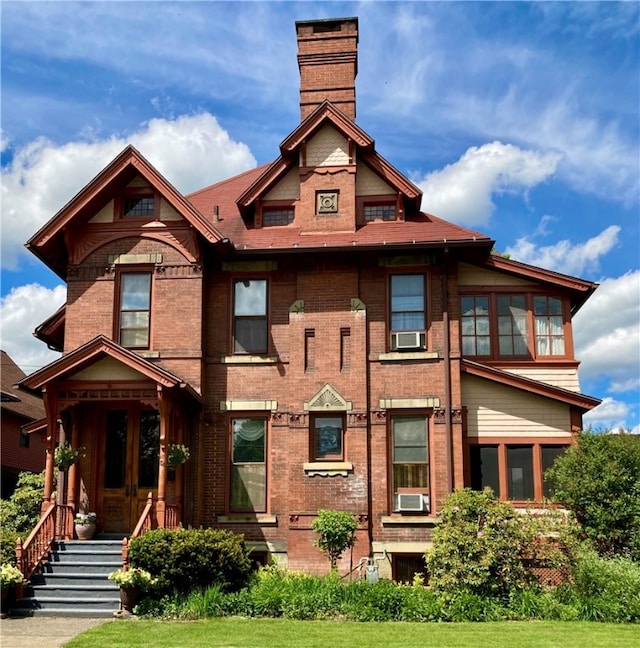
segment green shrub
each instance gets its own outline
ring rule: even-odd
[[[15,490],[9,499],[1,501],[0,514],[0,527],[4,530],[10,530],[14,531],[25,539],[40,519],[44,485],[44,472],[40,473],[20,472]]]
[[[16,542],[19,536],[17,532],[11,529],[0,528],[0,564],[7,564],[16,565]]]
[[[442,511],[442,523],[434,531],[432,548],[426,556],[430,577],[430,586],[437,591],[454,595],[460,592],[488,597],[507,596],[512,589],[524,587],[532,580],[522,561],[523,552],[531,546],[533,532],[528,527],[527,517],[516,512],[510,504],[496,500],[490,488],[480,492],[466,488],[456,490],[446,498]]]
[[[131,541],[129,556],[131,565],[148,571],[158,580],[154,589],[158,597],[174,592],[187,593],[195,589],[203,589],[217,584],[224,592],[239,590],[247,583],[251,566],[246,547],[242,536],[228,531],[209,529],[172,531],[164,529],[157,529]]]
[[[621,622],[640,622],[640,565],[628,559],[619,557],[610,559],[599,557],[595,551],[584,550],[576,561],[572,569],[572,582],[558,589],[558,600],[575,608],[578,619],[586,621]]]
[[[571,509],[598,552],[603,556],[624,555],[640,562],[640,435],[595,433],[587,431],[580,434],[578,442],[557,459],[545,475],[551,485],[553,497]]]

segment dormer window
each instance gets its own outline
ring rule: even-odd
[[[270,226],[281,226],[291,224],[294,219],[294,207],[281,208],[264,208],[262,214],[263,222],[263,226],[267,227]]]
[[[396,201],[391,202],[379,202],[365,203],[363,206],[363,214],[365,222],[369,222],[378,220],[383,221],[395,221],[397,217]]]

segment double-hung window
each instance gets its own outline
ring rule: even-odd
[[[400,274],[390,276],[390,320],[391,346],[392,350],[415,349],[424,349],[426,345],[426,308],[425,277],[421,274]]]
[[[265,418],[232,418],[231,423],[231,476],[229,505],[231,512],[266,512],[267,487],[266,442],[267,422]]]
[[[533,299],[534,314],[535,322],[535,334],[536,354],[540,356],[563,356],[565,353],[565,348],[563,324],[562,303],[560,299],[556,297],[535,295]]]
[[[498,338],[500,356],[527,356],[529,352],[527,342],[527,318],[526,295],[497,295],[498,324]]]
[[[405,416],[393,416],[391,420],[392,488],[393,511],[416,512],[424,512],[429,510],[429,461],[427,420],[425,415],[409,415]]]
[[[464,355],[473,356],[491,356],[491,350],[489,307],[489,296],[463,296],[461,299],[461,316],[462,350]]]
[[[243,279],[234,281],[234,354],[266,353],[268,349],[267,293],[267,279]]]
[[[151,272],[122,272],[119,277],[119,297],[118,320],[119,341],[122,346],[130,348],[149,348],[150,342],[151,283]]]

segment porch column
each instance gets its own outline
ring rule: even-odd
[[[158,528],[165,528],[166,524],[166,498],[167,476],[167,421],[168,409],[161,386],[158,386],[158,404],[160,416],[160,442],[158,484],[158,500],[156,504],[156,517]]]
[[[70,466],[68,473],[67,496],[67,504],[72,507],[75,514],[76,497],[78,474],[78,467],[77,462]],[[78,434],[76,418],[72,409],[70,414],[71,418],[71,433],[69,441],[73,443],[77,448],[78,442]]]
[[[43,398],[47,420],[47,442],[45,472],[45,480],[43,498],[41,509],[42,513],[49,507],[51,496],[53,492],[54,468],[54,456],[57,433],[57,417],[53,405],[53,400],[45,388],[43,391]]]

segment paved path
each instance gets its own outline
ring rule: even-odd
[[[36,616],[20,618],[5,618],[0,621],[0,644],[2,648],[60,648],[74,637],[99,624],[113,621],[108,618],[99,618],[51,617]]]

